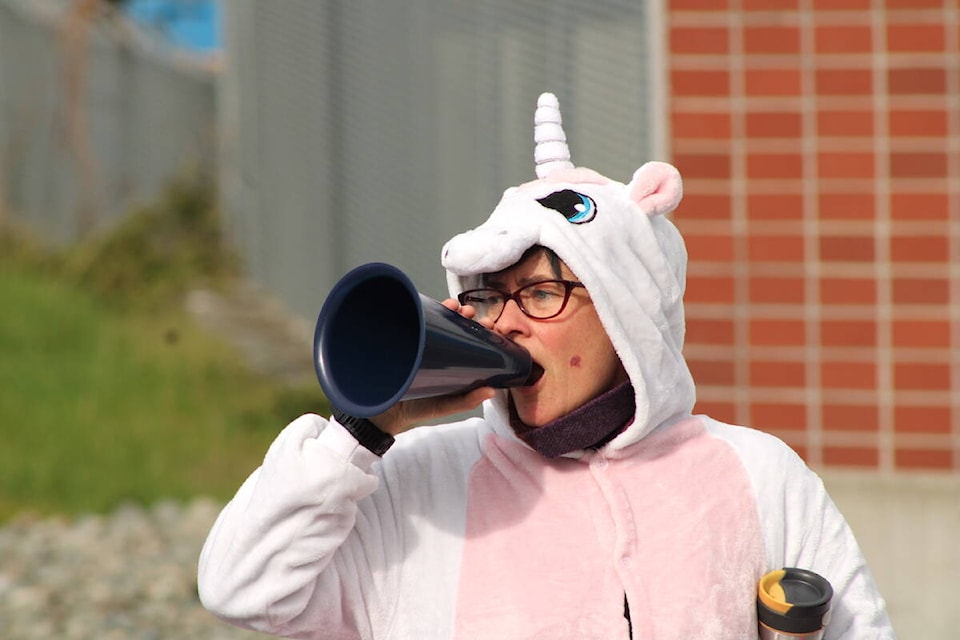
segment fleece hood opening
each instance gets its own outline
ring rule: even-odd
[[[665,215],[675,209],[683,196],[680,172],[664,162],[648,162],[637,169],[627,184],[607,178],[590,169],[573,167],[566,144],[557,99],[551,94],[542,94],[535,116],[535,160],[538,180],[507,189],[486,222],[453,238],[441,250],[451,295],[476,286],[482,274],[500,271],[516,263],[526,250],[537,244],[555,252],[587,287],[602,323],[635,389],[636,411],[632,424],[609,443],[608,448],[619,449],[638,441],[662,424],[692,411],[695,398],[693,380],[682,354],[685,326],[683,304],[687,257],[681,234]],[[508,423],[506,393],[499,393],[488,408],[498,414],[498,422]]]

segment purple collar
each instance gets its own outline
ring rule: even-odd
[[[521,422],[511,401],[509,405],[511,426],[520,439],[547,458],[554,458],[573,451],[601,447],[625,429],[632,421],[635,411],[635,397],[632,385],[627,381],[593,399],[570,413],[540,427],[531,427]]]

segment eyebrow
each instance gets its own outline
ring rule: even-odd
[[[521,278],[517,280],[517,288],[519,288],[533,283],[559,279],[551,273],[545,274],[535,273],[535,274]],[[501,276],[497,274],[481,277],[481,284],[486,287],[497,288],[503,288],[504,284]]]

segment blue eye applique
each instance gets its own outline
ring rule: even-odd
[[[571,223],[578,224],[589,222],[596,216],[597,208],[593,199],[589,196],[571,190],[565,189],[548,195],[537,201],[544,206],[559,212]]]

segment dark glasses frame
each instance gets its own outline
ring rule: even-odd
[[[560,279],[548,279],[530,283],[516,289],[512,293],[495,287],[486,287],[471,289],[461,293],[456,297],[461,305],[478,306],[476,300],[471,302],[470,298],[480,292],[493,292],[503,297],[503,306],[492,322],[497,322],[502,315],[509,301],[513,300],[524,315],[534,320],[544,320],[553,318],[558,316],[564,311],[575,288],[586,288],[583,284],[579,282]],[[564,297],[557,311],[548,315],[535,315],[525,308],[523,301],[520,295],[524,290],[549,283],[563,284],[564,290]]]

